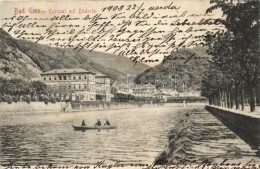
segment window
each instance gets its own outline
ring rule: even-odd
[[[79,83],[79,90],[81,90],[81,85]]]
[[[71,80],[71,75],[69,75],[68,78],[68,80]]]
[[[87,89],[87,85],[85,83],[84,88],[86,91]]]
[[[76,89],[76,85],[74,83],[73,87],[74,91]]]
[[[57,78],[58,77],[54,76],[54,80],[57,80]]]
[[[86,80],[87,79],[87,75],[84,75],[84,79]]]
[[[49,80],[51,80],[51,76],[49,76]]]
[[[73,80],[76,80],[76,76],[74,74],[73,76]]]
[[[65,74],[63,77],[63,80],[67,80],[67,76]]]
[[[81,75],[78,75],[78,79],[81,80]]]
[[[60,81],[61,79],[62,81],[62,76],[58,76]]]
[[[44,78],[44,81],[46,81],[46,77],[44,76],[43,80]]]

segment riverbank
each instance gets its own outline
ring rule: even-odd
[[[21,102],[9,104],[5,102],[1,102],[3,103],[0,103],[0,113],[24,113],[28,112],[33,113],[38,113],[57,112],[55,113],[62,112],[75,112],[94,111],[107,110],[128,109],[134,108],[151,107],[160,107],[164,106],[171,107],[184,107],[183,103],[157,103],[153,104],[149,103],[142,103],[120,102],[89,102],[80,104],[79,102],[71,103],[62,102],[50,103],[46,104],[43,102],[30,102],[32,103]],[[205,105],[205,103],[189,103],[184,106],[202,105]]]
[[[5,102],[1,102],[3,103],[0,103],[0,113],[14,113],[29,112],[33,112],[37,113],[42,112],[61,112],[62,107],[67,104],[64,102],[50,103],[46,104],[43,102],[34,102],[28,103],[24,102],[20,102],[9,104]]]
[[[184,160],[188,163],[198,163],[203,161],[207,159],[211,162],[219,163],[226,159],[230,162],[242,162],[246,163],[253,159],[258,164],[260,164],[260,159],[257,155],[257,150],[254,150],[228,128],[224,125],[215,117],[209,112],[202,108],[197,109],[183,110],[179,113],[178,120],[178,124],[169,133],[169,143],[167,149],[160,154],[155,160],[155,164],[175,164],[180,162]]]
[[[152,105],[148,103],[140,103],[142,104],[134,103],[128,103],[108,102],[109,103],[103,102],[96,102],[82,103],[76,102],[70,103],[62,102],[50,103],[46,104],[43,102],[33,102],[29,103],[23,102],[19,102],[10,104],[3,102],[4,103],[0,103],[0,113],[24,113],[28,112],[33,113],[58,112],[71,112],[92,111],[104,110],[113,109],[124,109],[142,107],[161,106],[163,105]]]
[[[235,133],[247,143],[252,147],[255,149],[258,149],[258,153],[260,157],[260,112],[245,112],[237,110],[228,109],[226,108],[208,105],[204,108],[207,110],[211,113],[217,118],[226,126]]]

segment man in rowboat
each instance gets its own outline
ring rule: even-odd
[[[104,126],[107,125],[108,125],[109,127],[110,123],[107,118],[105,123]]]
[[[83,120],[81,126],[86,126],[85,120]]]
[[[101,123],[99,119],[97,119],[97,124],[96,122],[95,126],[101,126]]]

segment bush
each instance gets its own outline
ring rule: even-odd
[[[31,101],[35,102],[36,100],[37,102],[37,96],[32,96],[31,99]]]
[[[17,96],[13,96],[12,99],[16,104],[19,100]]]
[[[60,102],[61,101],[60,97],[55,97],[56,101],[56,102]]]
[[[56,98],[54,97],[50,97],[49,100],[51,103],[55,104],[56,102]]]
[[[22,97],[22,101],[27,102],[29,104],[31,101],[30,97],[26,95]]]
[[[44,95],[40,96],[40,101],[42,101],[47,105],[50,100],[48,96]]]
[[[12,97],[10,96],[12,95],[4,95],[2,98],[3,102],[8,102],[6,103],[11,104],[13,101]]]

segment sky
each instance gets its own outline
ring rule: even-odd
[[[37,1],[0,1],[0,24],[3,29],[7,30],[10,28],[3,26],[6,22],[12,24],[18,22],[17,18],[13,20],[3,20],[3,18],[11,18],[12,16],[27,15],[32,18],[50,18],[56,15],[58,16],[68,14],[70,10],[75,10],[75,13],[69,13],[73,17],[77,17],[84,18],[84,16],[88,15],[92,17],[100,13],[102,17],[108,17],[108,19],[98,21],[97,23],[100,24],[104,22],[109,22],[113,24],[116,30],[109,32],[104,38],[99,40],[107,47],[97,47],[93,50],[104,52],[125,56],[130,58],[139,55],[143,56],[147,59],[150,59],[162,61],[163,57],[165,56],[164,51],[172,51],[167,49],[171,43],[176,42],[176,45],[182,42],[184,37],[185,38],[191,35],[191,32],[185,32],[190,26],[185,25],[183,26],[174,26],[168,25],[171,23],[175,20],[179,19],[183,21],[188,18],[192,22],[198,22],[203,18],[217,18],[221,17],[221,11],[216,10],[213,15],[205,17],[206,16],[187,17],[195,14],[197,15],[201,15],[205,14],[206,9],[212,5],[208,0],[183,0],[165,1],[161,0],[153,1],[111,1],[109,0],[105,1],[101,0],[97,1],[60,1],[62,0],[44,1]],[[128,50],[132,50],[133,46],[135,46],[140,42],[133,42],[129,43],[128,47],[123,47],[116,51],[113,49],[108,50],[108,47],[114,43],[118,45],[124,44],[126,42],[114,42],[110,40],[111,36],[115,36],[118,35],[117,31],[121,29],[118,25],[124,20],[131,20],[132,24],[126,26],[126,30],[130,31],[139,30],[137,31],[143,30],[144,31],[155,27],[154,24],[158,23],[158,19],[160,19],[162,23],[169,23],[166,25],[156,25],[156,31],[164,31],[164,33],[152,33],[148,38],[163,39],[177,28],[182,31],[176,33],[174,42],[173,39],[167,43],[165,41],[165,48],[161,48],[160,53],[152,55],[145,53],[140,54],[141,48],[136,50],[140,53],[126,55],[122,54]],[[145,14],[149,15],[153,12],[155,16],[171,15],[172,16],[176,15],[178,16],[186,12],[185,16],[177,18],[156,19],[152,18],[146,19],[134,19],[136,18],[129,19],[129,16],[135,12],[135,11],[140,12],[139,7],[144,10],[141,16]],[[75,21],[55,21],[61,25],[68,24],[80,25],[76,28],[76,32],[89,25],[90,25],[90,20],[87,21],[83,20],[79,20]],[[220,26],[212,25],[195,25],[192,29],[204,29],[204,31],[193,32],[191,36],[199,36]],[[8,33],[15,38],[18,37],[14,30],[24,30],[36,33],[45,34],[47,28],[14,28]],[[160,44],[162,40],[149,41],[143,49],[147,50],[151,44],[153,50],[160,49],[155,46]],[[164,7],[169,5],[172,7],[176,6],[177,9],[169,9],[149,10],[150,7]],[[135,23],[139,20],[146,21],[146,23],[151,25],[136,26]],[[127,18],[119,19],[111,19],[112,15],[122,13],[120,16],[124,16]],[[47,20],[49,21],[36,21],[48,26],[52,25],[54,21]],[[38,43],[50,45],[50,40],[46,38],[38,42]],[[129,33],[125,33],[117,37],[123,39],[129,39]],[[55,35],[54,38],[67,38],[72,35]],[[58,28],[58,30],[62,32],[66,31],[70,31],[71,28]],[[51,11],[66,11],[66,13],[54,14]],[[155,66],[158,62],[154,63],[145,63],[151,66]],[[92,40],[94,44],[101,43],[97,40]],[[89,13],[78,13],[83,11],[89,10]],[[81,36],[86,38],[92,35],[81,35]],[[124,7],[120,12],[119,8],[124,5]],[[136,38],[142,34],[137,33]],[[55,40],[51,41],[53,47]],[[188,39],[184,45],[188,44],[189,40]],[[41,11],[41,13],[37,13],[37,9]],[[19,11],[25,13],[16,14]],[[115,8],[108,10],[111,6]],[[31,21],[24,21],[25,24]],[[130,6],[131,10],[127,10]],[[145,38],[141,39],[142,42]]]

